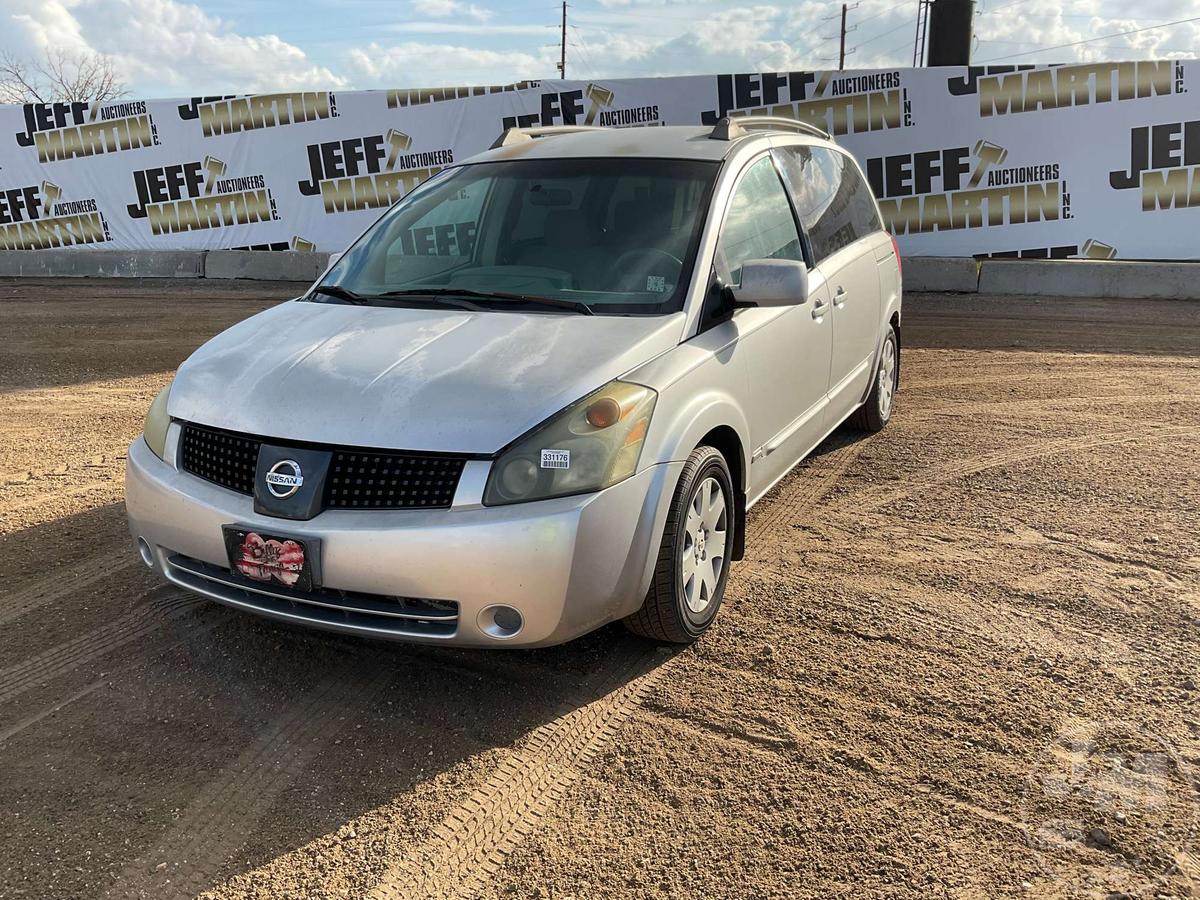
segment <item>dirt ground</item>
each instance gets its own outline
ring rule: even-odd
[[[242,283],[0,280],[0,897],[421,898],[1196,896],[1200,886],[1200,303],[1056,301],[916,295],[906,299],[902,385],[895,421],[876,437],[840,430],[751,514],[748,559],[734,567],[717,629],[690,650],[664,651],[612,627],[558,649],[491,654],[365,642],[284,627],[179,594],[145,573],[127,536],[122,507],[123,454],[152,398],[191,349],[221,328],[295,292],[286,286]]]

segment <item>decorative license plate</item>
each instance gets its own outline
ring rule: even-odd
[[[272,583],[301,591],[311,591],[315,587],[313,541],[270,534],[237,526],[223,526],[224,538],[232,572],[253,580]]]

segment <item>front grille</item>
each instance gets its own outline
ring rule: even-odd
[[[465,457],[308,444],[294,446],[330,452],[331,458],[321,509],[397,510],[402,509],[446,509],[451,506],[465,463]],[[288,442],[235,433],[186,422],[182,429],[179,463],[183,470],[244,495],[253,495],[259,449],[263,443],[286,447]]]
[[[206,480],[246,495],[253,495],[259,448],[261,443],[258,439],[229,432],[189,424],[184,425],[182,432],[180,459],[181,468]]]
[[[324,508],[391,509],[424,508],[450,508],[464,464],[462,458],[407,455],[383,452],[335,451],[327,479]]]
[[[178,554],[170,554],[167,559],[167,577],[174,583],[229,605],[267,615],[274,618],[338,630],[384,637],[416,637],[447,638],[456,634],[459,610],[457,602],[396,597],[324,588],[303,592],[247,578],[228,569]]]

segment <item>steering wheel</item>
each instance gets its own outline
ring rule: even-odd
[[[624,252],[615,260],[614,267],[618,272],[618,276],[622,284],[628,283],[631,278],[638,278],[649,273],[654,264],[654,258],[667,261],[673,267],[669,270],[673,276],[669,280],[676,283],[683,267],[683,261],[671,254],[658,248],[649,247],[631,249]],[[621,271],[630,265],[630,261],[640,256],[648,258],[645,264],[639,267],[632,267],[628,273]],[[636,287],[632,290],[645,290]]]

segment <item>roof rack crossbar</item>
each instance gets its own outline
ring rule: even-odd
[[[725,116],[718,121],[709,135],[710,139],[730,141],[745,136],[750,129],[775,130],[789,130],[814,136],[827,140],[832,140],[831,134],[822,129],[809,123],[785,117],[768,115],[749,115],[735,117]]]
[[[556,126],[542,126],[522,128],[508,128],[492,143],[490,150],[526,142],[536,139],[572,133],[590,132],[604,129],[599,126],[577,125],[560,125]]]

